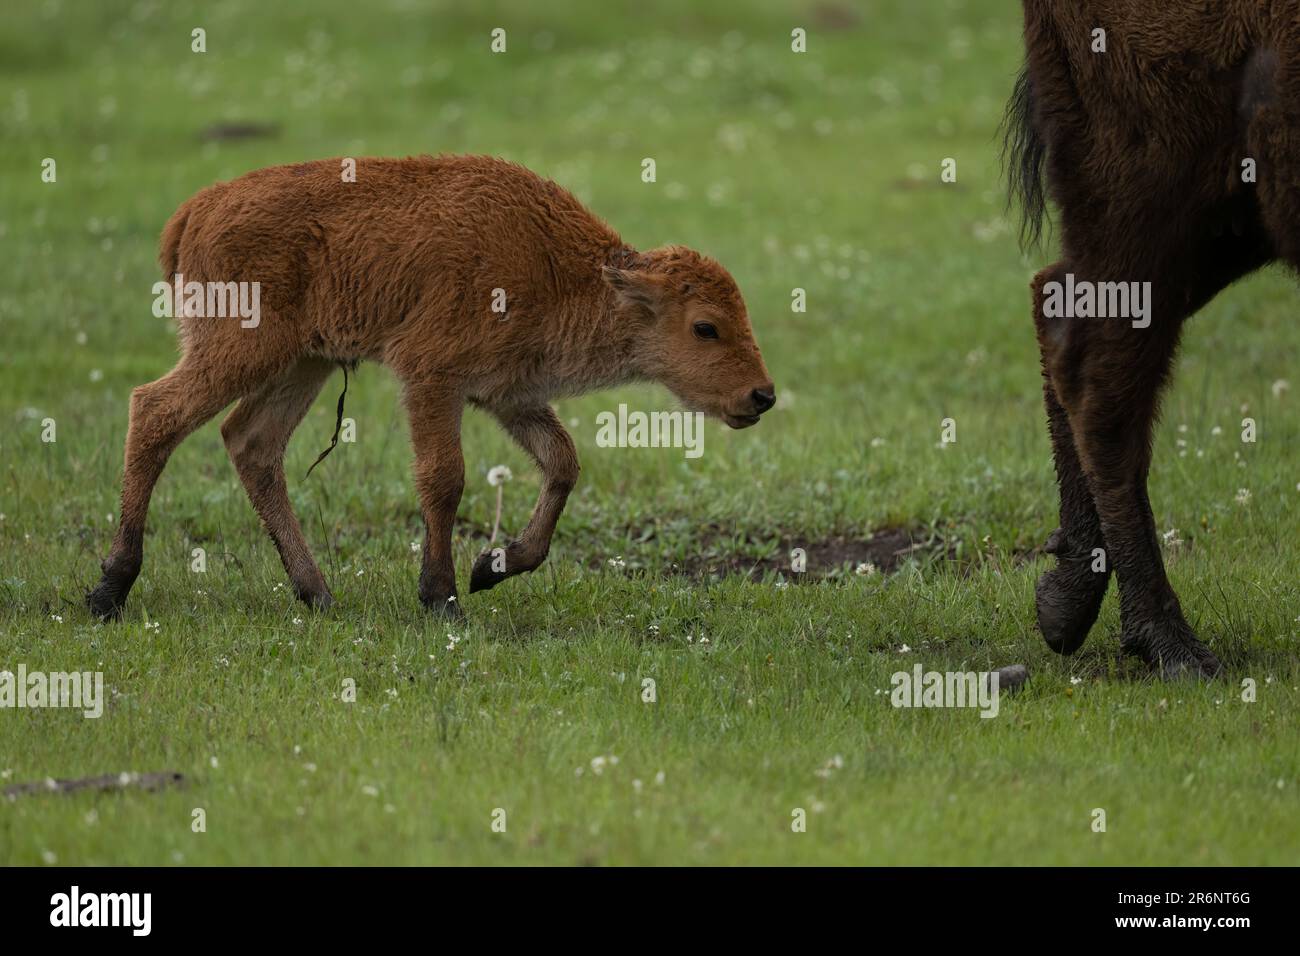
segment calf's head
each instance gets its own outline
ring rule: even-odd
[[[637,366],[645,376],[666,385],[687,408],[717,417],[734,429],[757,424],[760,415],[775,405],[775,389],[756,344],[741,294],[727,270],[713,260],[685,247],[669,246],[639,255],[618,267],[606,265],[602,275],[614,292],[620,319],[633,327]]]

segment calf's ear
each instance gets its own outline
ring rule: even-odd
[[[662,302],[663,284],[661,277],[648,271],[619,269],[611,266],[603,266],[602,273],[604,280],[616,293],[619,299],[627,303],[643,306],[654,312]]]

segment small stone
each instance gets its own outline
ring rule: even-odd
[[[1029,676],[1027,666],[1023,664],[1015,664],[1003,667],[994,672],[998,675],[998,683],[999,693],[1016,693],[1027,680]]]

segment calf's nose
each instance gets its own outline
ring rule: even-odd
[[[774,388],[768,387],[761,389],[754,389],[751,393],[751,397],[757,414],[761,414],[772,408],[776,401]]]

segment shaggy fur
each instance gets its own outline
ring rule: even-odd
[[[355,182],[343,182],[339,160],[269,168],[203,190],[180,207],[163,230],[160,259],[166,281],[260,282],[262,317],[254,329],[234,319],[181,317],[182,358],[169,375],[132,391],[119,529],[88,604],[100,616],[117,615],[141,567],[144,524],[150,495],[169,455],[186,436],[234,400],[240,400],[221,428],[234,468],[278,550],[298,597],[317,607],[333,603],[287,498],[282,456],[289,438],[335,366],[369,360],[386,364],[402,381],[415,453],[415,479],[427,530],[418,594],[428,608],[458,614],[450,533],[464,483],[459,423],[466,402],[487,409],[536,461],[544,479],[536,508],[520,537],[506,547],[504,573],[484,553],[472,569],[471,592],[540,565],[579,468],[573,443],[547,401],[637,379],[662,382],[689,408],[718,416],[737,429],[754,423],[775,401],[773,387],[752,334],[743,300],[729,273],[713,260],[680,246],[637,253],[563,189],[517,165],[484,156],[359,160]],[[491,310],[498,288],[507,296],[505,316]]]
[[[1037,583],[1039,626],[1051,648],[1068,655],[1080,646],[1095,621],[1113,569],[1120,585],[1123,650],[1143,657],[1166,675],[1218,673],[1219,662],[1188,625],[1164,569],[1147,491],[1153,426],[1184,321],[1230,283],[1276,258],[1300,268],[1300,5],[1296,0],[1210,0],[1196,4],[1162,0],[1024,0],[1025,68],[1009,106],[1007,139],[1011,185],[1026,215],[1026,236],[1035,238],[1045,207],[1042,179],[1059,212],[1060,259],[1032,281],[1033,312],[1041,355],[1046,405],[1060,491],[1060,525],[1047,544],[1058,564]],[[1048,318],[1043,312],[1044,286],[1068,273],[1087,281],[1152,282],[1152,319],[1149,328],[1135,328],[1126,320]],[[1103,574],[1091,571],[1093,548],[1104,548],[1108,559]],[[1106,30],[1107,53],[1092,52],[1093,29]],[[1242,160],[1256,161],[1257,182],[1243,182]]]

